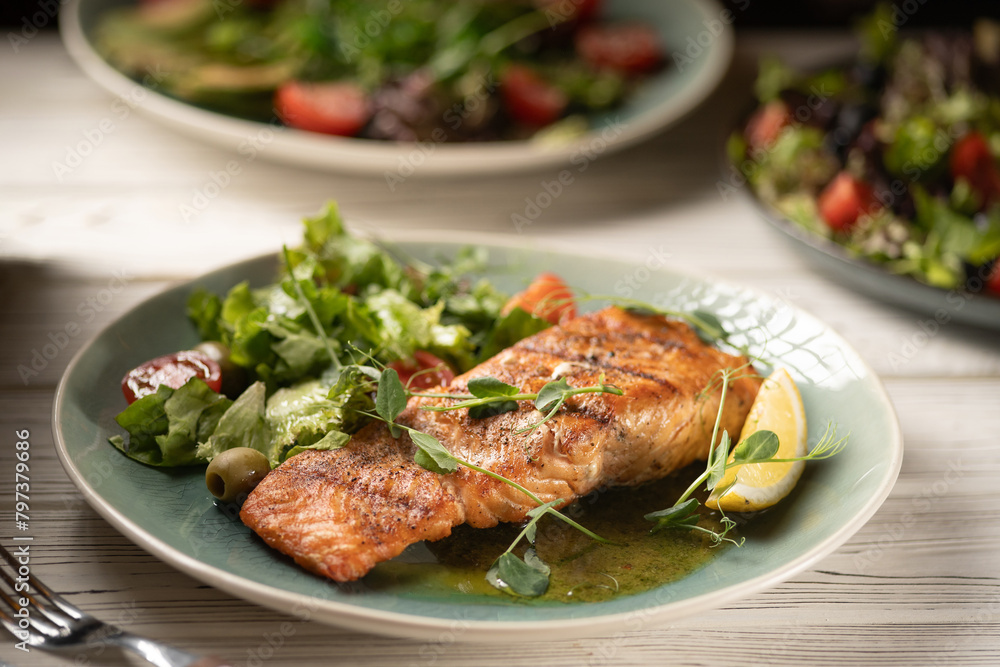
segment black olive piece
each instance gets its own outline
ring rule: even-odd
[[[895,202],[892,208],[893,212],[899,217],[905,220],[913,220],[916,215],[915,203],[908,188],[903,194],[895,198]]]
[[[998,260],[994,259],[981,265],[975,265],[965,261],[962,262],[965,275],[965,288],[972,292],[982,292],[985,284],[991,274]]]
[[[806,93],[797,89],[785,89],[779,95],[780,99],[786,104],[793,119],[804,125],[826,130],[837,115],[840,108],[840,103],[832,98]]]
[[[856,144],[867,156],[873,154],[879,150],[878,143],[869,127],[867,133],[864,131],[868,122],[878,115],[877,109],[871,105],[866,103],[842,104],[836,117],[825,138],[827,149],[838,157],[841,162],[845,162],[849,148]]]
[[[873,93],[880,93],[886,83],[887,77],[887,71],[885,66],[880,63],[875,63],[859,60],[852,65],[849,75],[857,84],[866,90]]]

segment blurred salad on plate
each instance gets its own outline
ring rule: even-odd
[[[382,175],[391,190],[419,170],[420,177],[473,176],[571,164],[582,171],[593,159],[642,141],[680,120],[711,93],[726,71],[733,51],[732,15],[715,0],[673,0],[667,4],[637,0],[387,0],[377,3],[354,3],[343,0],[65,0],[60,9],[59,30],[69,55],[93,81],[134,109],[180,131],[244,156],[333,171]]]
[[[665,66],[664,48],[657,28],[640,20],[606,20],[599,17],[600,0],[451,0],[390,0],[382,4],[347,0],[144,0],[103,14],[95,33],[95,49],[119,71],[139,81],[155,76],[152,86],[167,95],[205,108],[252,120],[269,120],[275,115],[291,127],[326,134],[379,140],[452,142],[526,139],[541,131],[582,134],[588,127],[586,115],[619,107],[645,78]]]
[[[803,73],[774,58],[762,58],[755,87],[758,105],[743,125],[728,138],[727,152],[734,172],[743,175],[757,199],[811,237],[836,243],[848,257],[944,291],[1000,297],[1000,59],[1000,24],[982,20],[969,32],[943,30],[901,35],[888,5],[882,5],[859,24],[860,52],[853,62]]]

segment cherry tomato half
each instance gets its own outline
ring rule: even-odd
[[[525,290],[513,296],[503,308],[502,314],[507,314],[516,307],[520,308],[552,323],[557,324],[575,318],[577,313],[573,293],[562,279],[554,273],[544,272],[537,276]]]
[[[987,292],[991,293],[992,295],[1000,297],[1000,258],[997,258],[995,261],[986,283]]]
[[[364,127],[371,115],[370,103],[364,91],[355,84],[347,82],[334,82],[314,83],[291,81],[280,86],[275,95],[275,108],[279,117],[290,126],[310,131],[341,136],[354,136]]]
[[[608,69],[627,74],[636,74],[650,71],[658,66],[664,60],[658,34],[652,27],[641,23],[620,23],[608,25],[588,25],[579,30],[575,39],[576,51],[585,62],[598,69]]]
[[[412,360],[398,360],[387,365],[396,370],[403,385],[415,390],[424,390],[439,386],[447,386],[454,378],[454,373],[452,369],[447,363],[436,356],[426,351],[417,350]]]
[[[817,201],[820,214],[823,219],[830,228],[836,231],[847,231],[853,227],[862,215],[873,212],[879,205],[871,187],[846,172],[841,172],[828,184],[820,194]]]
[[[129,404],[142,397],[156,392],[157,388],[162,385],[177,389],[184,385],[191,377],[201,378],[213,391],[220,392],[222,383],[221,372],[219,364],[204,354],[196,351],[183,351],[155,358],[146,362],[127,373],[122,381],[122,391]]]
[[[766,148],[773,144],[783,129],[791,123],[791,114],[787,105],[782,100],[773,100],[755,111],[748,122],[744,134],[748,147],[752,149],[761,149]]]
[[[968,182],[971,188],[982,196],[984,206],[1000,199],[1000,173],[985,138],[978,132],[973,131],[966,134],[955,143],[950,158],[950,169],[954,179],[962,178]]]
[[[501,91],[505,108],[512,118],[521,123],[533,126],[544,126],[552,123],[562,115],[568,103],[568,98],[560,89],[547,82],[531,68],[521,65],[510,65],[501,76]]]

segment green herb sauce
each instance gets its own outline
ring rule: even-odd
[[[457,592],[476,597],[543,604],[603,601],[647,591],[685,576],[704,565],[725,546],[712,547],[709,539],[699,532],[671,530],[649,533],[653,524],[642,517],[647,513],[669,507],[703,469],[699,463],[663,480],[635,488],[615,488],[592,494],[563,510],[569,516],[614,544],[600,544],[553,517],[545,517],[539,524],[536,542],[537,554],[552,568],[548,591],[539,598],[519,598],[497,590],[486,581],[485,574],[495,559],[510,545],[522,526],[505,524],[487,531],[459,525],[450,537],[434,543],[420,543],[392,561],[378,565],[362,582],[371,591],[434,598],[452,597]],[[711,517],[704,517],[701,524],[718,531],[722,527]]]

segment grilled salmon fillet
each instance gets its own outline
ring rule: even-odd
[[[555,377],[564,377],[576,388],[604,381],[624,390],[623,396],[597,393],[572,396],[553,419],[527,434],[513,433],[540,420],[541,414],[526,400],[518,410],[483,419],[470,418],[467,411],[431,412],[421,407],[455,403],[452,399],[413,397],[397,421],[434,436],[457,457],[520,483],[545,502],[561,500],[560,507],[603,486],[635,485],[663,477],[707,455],[719,401],[719,390],[705,392],[719,369],[748,366],[748,360],[705,345],[688,325],[661,317],[608,308],[572,320],[525,339],[453,380],[446,392],[465,393],[469,379],[491,376],[533,394]],[[363,577],[376,563],[395,557],[414,542],[444,538],[462,522],[481,528],[522,520],[536,504],[521,491],[463,466],[448,476],[427,471],[413,462],[415,447],[405,434],[393,439],[384,423],[373,423],[360,430],[342,450],[308,451],[291,458],[270,473],[250,495],[242,507],[241,520],[268,543],[312,572],[343,582]],[[743,373],[731,386],[720,427],[738,435],[759,387],[760,381]]]

